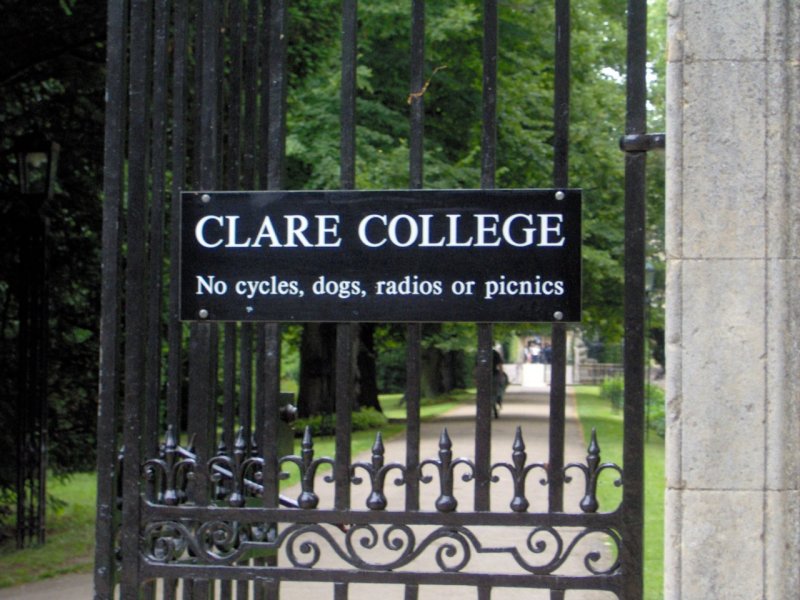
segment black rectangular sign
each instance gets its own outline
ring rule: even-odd
[[[185,320],[246,321],[551,322],[580,320],[581,270],[581,190],[522,189],[516,190],[300,191],[256,192],[186,192],[182,194],[181,253],[181,318]]]

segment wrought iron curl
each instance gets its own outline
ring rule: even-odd
[[[469,459],[461,458],[453,460],[452,455],[452,442],[445,427],[439,439],[439,459],[428,459],[421,462],[419,466],[420,474],[426,465],[433,465],[437,469],[440,481],[440,494],[435,503],[437,510],[441,512],[453,512],[457,507],[458,503],[453,494],[454,484],[454,471],[456,466],[465,465],[470,469],[462,476],[462,480],[467,483],[475,478],[475,466]],[[428,484],[433,480],[432,476],[424,475],[419,478],[422,483]]]
[[[371,485],[371,490],[365,505],[372,510],[384,510],[387,505],[387,499],[384,490],[385,481],[386,477],[391,470],[398,470],[401,474],[394,481],[395,485],[400,486],[404,485],[406,481],[406,467],[397,463],[384,464],[385,450],[380,431],[378,432],[372,450],[371,462],[360,461],[353,464],[350,469],[352,483],[359,486],[364,480],[356,475],[356,470],[360,468],[367,472]]]
[[[196,462],[193,458],[184,456],[177,442],[173,427],[169,425],[166,431],[164,443],[161,448],[159,458],[152,458],[142,463],[143,475],[146,480],[155,482],[160,489],[158,501],[169,506],[173,506],[185,501],[185,493],[184,488],[187,482],[194,477],[194,471],[196,467]]]
[[[442,572],[459,572],[468,564],[471,558],[471,552],[469,544],[459,529],[454,529],[450,530],[441,530],[442,537],[446,537],[455,542],[447,542],[438,547],[435,555],[437,565]],[[454,564],[448,565],[445,559],[451,559],[459,555],[459,548],[461,549],[462,555],[460,560]]]
[[[264,462],[262,458],[255,456],[248,456],[244,430],[240,428],[236,438],[232,455],[225,454],[224,451],[210,459],[207,464],[210,478],[212,482],[219,484],[224,482],[229,484],[229,488],[222,488],[224,497],[226,494],[228,504],[233,507],[243,507],[245,503],[248,485],[261,480]]]
[[[170,563],[175,562],[184,554],[192,539],[191,533],[185,525],[174,522],[156,522],[147,524],[142,534],[143,554],[150,561],[161,563]]]
[[[527,464],[527,455],[520,425],[518,426],[512,448],[512,463],[497,463],[491,467],[490,473],[492,473],[491,482],[496,483],[500,481],[500,476],[494,475],[495,469],[506,468],[511,475],[514,489],[514,494],[509,506],[515,512],[526,512],[530,504],[525,494],[526,482],[529,473],[535,469],[541,469],[546,476],[540,480],[540,485],[545,486],[549,484],[547,466],[543,463],[539,462]]]
[[[620,566],[619,555],[619,550],[621,546],[621,538],[618,532],[612,529],[603,529],[605,530],[596,531],[607,535],[614,543],[616,551],[614,554],[617,557],[607,569],[596,569],[592,564],[598,562],[602,559],[602,555],[596,551],[588,553],[584,558],[584,565],[586,569],[594,575],[608,575],[618,570]],[[591,532],[587,532],[583,535],[587,535]]]
[[[325,528],[316,524],[314,525],[295,525],[286,529],[276,542],[279,546],[286,538],[286,555],[292,566],[300,568],[313,568],[318,562],[321,556],[321,551],[318,543],[312,539],[304,539],[304,536],[316,535],[324,539],[339,556],[347,560],[336,542]],[[297,557],[297,550],[304,555],[309,555],[305,561]]]
[[[379,535],[375,527],[369,524],[355,526],[348,530],[345,539],[345,545],[347,552],[347,557],[340,555],[349,563],[357,568],[371,570],[390,570],[408,562],[416,547],[416,539],[412,529],[405,525],[393,525],[384,530],[383,534]],[[387,562],[380,562],[370,561],[357,550],[358,546],[367,550],[375,550],[380,540],[384,548],[393,552],[397,555]]]
[[[537,574],[547,574],[555,572],[564,565],[581,541],[591,535],[601,534],[606,536],[614,542],[614,548],[608,548],[609,555],[619,557],[620,537],[614,530],[606,528],[586,528],[579,532],[565,548],[562,534],[552,526],[541,526],[532,530],[527,539],[526,546],[532,554],[542,554],[548,550],[547,542],[543,539],[535,539],[544,532],[555,541],[556,547],[552,554],[552,558],[545,564],[532,564],[515,551],[512,552],[518,564],[527,571]],[[583,558],[584,567],[593,575],[608,575],[619,569],[619,559],[615,558],[607,569],[597,569],[593,563],[599,562],[604,555],[594,549]]]
[[[204,555],[209,558],[226,560],[231,558],[238,552],[240,539],[238,533],[238,526],[221,520],[215,520],[204,523],[197,529],[196,538],[199,546],[202,550]]]
[[[306,427],[301,445],[301,454],[283,457],[278,461],[281,469],[284,463],[290,463],[297,466],[301,480],[301,492],[297,499],[298,507],[302,509],[316,509],[320,499],[314,490],[316,473],[320,466],[327,464],[333,467],[334,461],[330,458],[324,457],[315,459],[312,435],[310,427]],[[330,483],[334,481],[331,474],[324,476],[324,481]]]
[[[578,468],[584,475],[585,488],[584,495],[579,504],[582,511],[586,513],[595,513],[599,508],[599,502],[597,498],[597,488],[600,474],[606,470],[612,470],[617,472],[619,476],[614,482],[615,487],[621,487],[623,483],[623,471],[619,466],[613,463],[600,463],[600,446],[597,441],[596,431],[593,427],[590,442],[587,451],[586,464],[572,462],[566,465],[563,470],[565,483],[570,483],[573,478],[566,473],[571,469]]]

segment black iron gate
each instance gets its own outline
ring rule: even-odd
[[[422,586],[471,586],[482,600],[501,588],[550,590],[550,598],[562,598],[570,590],[605,590],[625,599],[642,597],[644,200],[645,151],[653,140],[645,135],[645,0],[629,0],[628,119],[623,147],[626,152],[626,293],[624,480],[621,505],[611,513],[595,513],[593,482],[602,465],[593,445],[583,466],[588,488],[581,506],[565,506],[564,432],[566,385],[566,325],[554,324],[548,455],[539,463],[529,462],[521,444],[508,449],[508,460],[493,465],[490,458],[492,324],[478,324],[477,403],[474,451],[459,449],[473,489],[473,511],[453,511],[453,454],[446,434],[440,439],[438,456],[420,456],[421,325],[407,325],[407,449],[404,464],[384,464],[379,450],[372,461],[374,501],[363,507],[351,506],[352,461],[348,378],[353,325],[336,324],[336,451],[333,459],[314,457],[313,440],[304,438],[300,454],[282,458],[278,447],[281,330],[278,324],[197,323],[186,327],[178,321],[178,193],[185,189],[281,189],[283,185],[286,108],[287,1],[112,0],[109,4],[101,381],[99,418],[96,598],[155,598],[278,598],[282,582],[330,582],[336,599],[348,598],[350,584],[397,584],[408,600],[416,598]],[[568,186],[570,0],[555,0],[554,189]],[[341,188],[355,188],[355,137],[357,0],[342,0]],[[484,1],[482,155],[482,188],[495,187],[498,0]],[[422,188],[425,2],[411,0],[410,189]],[[489,506],[495,467],[501,464],[523,481],[512,510]],[[535,465],[546,471],[547,511],[527,512],[525,476]],[[382,509],[383,475],[389,466],[401,472],[406,504]],[[322,462],[331,464],[335,495],[332,508],[316,508],[315,473]],[[278,484],[283,463],[294,462],[304,475],[302,492],[296,500],[281,498]],[[507,553],[516,570],[487,574],[469,566],[472,555]],[[521,547],[491,545],[481,539],[482,531],[509,527],[524,533]],[[418,489],[424,484],[439,486],[441,503],[421,508]],[[430,547],[436,556],[430,567],[419,567],[416,559]],[[599,535],[605,544],[581,551],[581,541]],[[382,546],[392,560],[370,557],[369,550]],[[328,567],[322,547],[341,564]],[[189,396],[191,410],[181,415],[183,395]],[[562,569],[572,559],[579,570]]]

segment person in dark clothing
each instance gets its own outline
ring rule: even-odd
[[[499,411],[502,406],[504,394],[506,388],[508,384],[508,377],[503,368],[503,358],[497,350],[493,350],[492,386],[493,400],[493,409],[495,418],[499,418]]]

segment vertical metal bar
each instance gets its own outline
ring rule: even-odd
[[[226,180],[226,187],[230,190],[239,190],[240,180],[242,140],[242,98],[243,76],[243,58],[242,35],[243,31],[242,12],[242,2],[238,0],[230,0],[229,5],[227,32],[229,31],[228,39],[230,56],[229,63],[227,106],[227,117]]]
[[[340,184],[342,189],[355,189],[355,170],[356,132],[355,128],[356,110],[355,106],[356,92],[357,46],[357,0],[342,0],[342,63],[341,86],[341,135],[340,158]]]
[[[219,79],[218,66],[219,4],[212,0],[205,0],[202,4],[202,19],[198,26],[198,43],[201,60],[198,65],[200,97],[199,111],[198,166],[199,183],[201,188],[211,190],[216,187],[219,170],[218,142],[219,128]],[[193,404],[189,412],[190,432],[195,438],[195,451],[200,464],[205,464],[214,452],[214,414],[216,374],[214,368],[217,348],[214,342],[218,336],[210,324],[198,323],[192,325],[190,333],[189,364],[189,396]],[[210,497],[210,481],[204,476],[196,477],[193,481],[192,501],[201,506],[208,504]],[[195,580],[193,587],[193,597],[197,600],[203,600],[212,596],[213,592],[207,580]]]
[[[167,424],[172,426],[175,432],[180,432],[181,420],[180,409],[181,401],[183,340],[183,326],[179,319],[179,262],[178,258],[180,234],[180,192],[184,186],[186,174],[186,103],[188,20],[187,0],[174,0],[173,11],[173,44],[172,115],[172,178],[170,217],[170,269],[168,343],[169,349],[167,367]]]
[[[142,439],[145,458],[158,456],[160,425],[161,358],[161,318],[165,220],[164,213],[166,188],[167,108],[167,68],[168,59],[167,36],[169,17],[169,6],[164,2],[156,2],[150,17],[153,21],[152,30],[153,41],[151,64],[152,108],[150,116],[150,176],[152,184],[150,209],[148,223],[148,242],[147,288],[149,293],[147,300],[146,337],[145,389]],[[155,581],[144,583],[143,596],[148,599],[155,597]],[[149,499],[155,492],[152,482],[146,482],[145,493]]]
[[[624,597],[641,598],[643,587],[642,565],[644,452],[644,316],[645,294],[644,283],[646,204],[645,199],[645,182],[646,152],[628,152],[625,156],[625,232],[624,367],[625,373],[623,462],[625,477],[623,490],[622,509],[624,527],[619,557],[625,573]],[[647,0],[628,0],[627,94],[626,134],[644,134],[646,130],[646,32]]]
[[[261,28],[260,1],[250,0],[247,6],[246,25],[244,29],[245,39],[245,50],[243,58],[244,112],[242,151],[242,183],[244,187],[257,188],[256,165],[256,136],[259,122],[257,108],[259,60],[259,35]],[[253,351],[254,335],[258,335],[260,347],[261,328],[256,332],[253,324],[245,323],[241,327],[241,363],[239,407],[239,423],[249,444],[255,439],[252,424],[254,404],[256,400],[253,388]],[[248,581],[237,581],[237,599],[243,600],[250,597],[250,587]]]
[[[491,324],[478,324],[478,344],[476,374],[477,384],[475,443],[475,511],[490,511],[491,426],[493,403],[493,359],[492,355],[493,337],[493,329]],[[483,77],[481,171],[481,188],[491,188],[495,187],[496,145],[497,66],[498,48],[498,9],[496,0],[485,0],[483,18]],[[488,592],[481,585],[478,590],[480,595]]]
[[[565,324],[553,324],[551,331],[551,357],[549,441],[548,508],[550,512],[562,512],[564,508],[564,453],[565,449],[566,367],[567,358],[566,329]],[[555,0],[555,62],[554,85],[554,128],[553,177],[554,187],[567,187],[569,180],[569,133],[571,33],[569,0]],[[550,600],[562,600],[566,596],[564,590],[551,589]]]
[[[351,362],[354,324],[337,324],[336,331],[335,382],[336,428],[335,474],[335,509],[345,510],[350,508],[350,474],[351,452],[352,414],[352,400],[350,396],[352,388],[351,375]]]
[[[235,437],[236,401],[236,367],[237,327],[235,323],[226,323],[224,327],[223,384],[223,412],[222,416],[223,426],[222,441],[228,451],[232,451]]]
[[[243,431],[246,440],[249,444],[251,437],[252,404],[253,398],[252,390],[253,378],[253,366],[252,362],[253,358],[252,350],[253,342],[253,329],[251,324],[242,324],[241,328],[240,343],[240,373],[239,396],[239,426]]]
[[[218,47],[219,23],[219,3],[211,0],[205,0],[202,4],[202,19],[198,43],[202,55],[199,67],[200,97],[200,128],[201,134],[197,139],[199,146],[199,184],[204,189],[212,189],[216,186],[219,169],[218,147],[219,125],[218,103],[219,97]]]
[[[422,92],[424,84],[425,34],[425,0],[412,0],[411,48],[410,101],[410,133],[409,154],[410,186],[413,190],[423,188],[424,172],[423,160],[424,156],[424,96]]]
[[[335,508],[345,510],[350,508],[350,476],[352,419],[351,378],[353,342],[353,325],[345,323],[336,325],[335,380],[336,427],[335,474]],[[340,120],[341,134],[340,159],[340,184],[343,189],[355,189],[355,163],[356,141],[355,125],[356,113],[357,25],[357,0],[342,0],[342,55]],[[347,600],[350,587],[345,583],[335,583],[334,588],[335,600]]]
[[[407,511],[418,511],[420,506],[419,496],[420,488],[419,482],[420,444],[421,348],[421,325],[416,323],[407,325],[406,332],[406,386],[405,390],[406,404],[406,465],[408,473],[406,484],[406,500],[405,507]]]
[[[42,546],[46,540],[46,494],[48,459],[47,449],[48,437],[47,417],[48,413],[48,404],[47,400],[49,320],[48,282],[48,253],[46,241],[49,236],[49,221],[47,217],[41,217],[39,224],[40,275],[38,282],[37,299],[39,303],[37,323],[39,329],[36,333],[37,347],[37,366],[36,371],[39,375],[36,387],[37,413],[37,436],[38,472],[36,478],[38,482],[37,517],[37,543]]]
[[[570,0],[555,0],[555,64],[554,87],[554,158],[553,179],[555,187],[568,187],[569,176],[568,172],[569,164],[569,130],[571,51],[571,33]]]
[[[419,593],[419,585],[415,584],[406,584],[404,592],[404,600],[417,600]]]
[[[285,101],[287,85],[286,61],[287,45],[287,11],[286,2],[282,0],[275,0],[270,3],[269,42],[269,91],[268,102],[269,108],[268,135],[269,158],[268,162],[267,185],[269,190],[277,190],[283,188],[284,170],[286,114]]]
[[[251,0],[248,5],[247,19],[245,31],[246,41],[244,59],[244,113],[245,117],[243,141],[242,172],[243,186],[255,188],[256,184],[255,169],[256,141],[256,135],[258,123],[257,108],[257,92],[259,33],[260,14],[259,9],[260,3],[255,0]]]
[[[226,70],[226,85],[223,103],[223,111],[227,119],[225,154],[225,174],[226,188],[230,190],[238,189],[241,159],[241,128],[242,114],[241,110],[242,88],[242,3],[238,0],[226,1],[225,23],[226,39],[221,39],[224,54],[227,45],[229,58],[228,66]],[[226,323],[224,327],[223,408],[223,436],[222,441],[228,452],[232,452],[235,438],[236,423],[237,345],[238,329],[236,323]],[[226,600],[232,598],[232,582],[223,580],[220,585],[220,600]]]
[[[348,591],[349,587],[347,583],[339,582],[334,582],[334,600],[347,600],[348,596]]]
[[[226,71],[226,92],[223,102],[223,111],[227,118],[224,155],[226,188],[232,190],[238,189],[241,163],[241,130],[242,62],[242,3],[237,0],[226,2],[227,10],[225,16],[226,21],[225,31],[229,32],[226,40],[220,39],[223,48],[221,55],[225,53],[226,41],[229,55],[229,65]],[[223,408],[223,433],[222,442],[230,453],[233,449],[236,427],[237,341],[238,329],[236,323],[226,323],[224,327]],[[232,598],[232,582],[223,580],[220,584],[220,598],[226,600]]]
[[[251,427],[253,400],[253,326],[249,323],[241,324],[240,341],[240,373],[239,396],[239,426],[243,432],[244,438],[249,446],[252,439],[252,431]],[[243,600],[249,597],[249,585],[247,581],[236,581],[237,599]]]
[[[254,328],[255,340],[255,368],[254,376],[255,386],[253,402],[254,400],[253,444],[252,452],[264,458],[264,471],[265,475],[270,466],[266,463],[269,459],[268,450],[264,448],[265,432],[266,410],[268,390],[267,372],[265,366],[267,359],[267,330],[263,324],[259,324]],[[256,600],[264,600],[266,592],[266,583],[262,580],[255,582],[252,597]],[[265,565],[265,559],[258,557],[253,559],[253,566],[261,566]],[[262,501],[270,495],[264,490]],[[270,524],[264,524],[266,528]]]
[[[157,456],[160,430],[159,401],[161,386],[161,321],[164,242],[164,210],[166,197],[167,145],[167,122],[168,52],[167,40],[169,21],[169,5],[165,2],[157,2],[155,6],[154,42],[152,68],[153,72],[152,151],[152,202],[150,210],[150,232],[148,287],[150,294],[148,299],[147,338],[147,370],[144,431],[146,456]]]
[[[120,219],[124,187],[123,176],[126,112],[126,71],[125,67],[128,5],[126,1],[118,2],[110,1],[108,5],[106,59],[107,78],[106,91],[104,154],[105,159],[102,237],[100,344],[99,388],[97,436],[97,509],[95,533],[95,555],[94,586],[95,600],[111,600],[114,592],[115,572],[116,489],[115,480],[118,453],[117,442],[117,402],[119,390],[120,306]]]
[[[120,575],[122,600],[134,600],[139,598],[139,547],[141,436],[145,373],[146,289],[145,285],[146,265],[146,243],[145,239],[147,192],[147,130],[143,125],[147,122],[148,38],[150,3],[146,0],[134,0],[131,4],[130,62],[128,154],[128,176],[127,245],[125,287],[125,351],[124,434],[123,487],[127,495],[123,497],[121,547],[123,568]]]
[[[406,415],[406,464],[409,474],[406,486],[406,511],[419,511],[420,416],[421,379],[421,324],[413,323],[406,327]],[[419,189],[423,188],[424,174],[423,166],[424,154],[424,98],[421,93],[424,83],[425,29],[425,0],[412,0],[410,98],[409,184],[412,189]],[[418,586],[410,585],[405,588],[406,600],[414,600],[418,594]]]
[[[550,512],[560,512],[564,511],[563,492],[564,481],[563,477],[565,436],[566,377],[566,326],[562,324],[553,324],[551,331],[551,341],[552,355],[550,393],[548,503]],[[568,187],[569,120],[570,86],[570,0],[556,0],[555,5],[554,141],[553,181],[555,187]]]
[[[487,189],[495,187],[497,128],[496,114],[497,102],[497,71],[498,49],[498,11],[497,0],[484,0],[483,63],[482,83],[483,87],[482,114],[481,173],[481,187]]]
[[[477,398],[476,405],[475,444],[475,511],[490,511],[490,505],[491,432],[493,404],[493,330],[491,325],[480,323],[478,328],[476,372]]]
[[[279,497],[278,470],[278,430],[280,383],[280,352],[281,348],[280,333],[280,326],[276,323],[266,323],[263,328],[265,336],[264,353],[259,369],[263,371],[264,375],[262,379],[265,389],[263,394],[264,402],[264,413],[261,438],[259,440],[264,461],[263,494],[262,499],[263,507],[272,508],[278,507]],[[279,588],[276,580],[270,579],[263,583],[266,600],[277,600]],[[277,566],[277,556],[267,558],[267,565]]]
[[[179,318],[179,266],[180,214],[180,193],[184,186],[186,175],[187,132],[186,127],[187,81],[188,13],[187,0],[174,0],[172,4],[172,87],[171,91],[172,119],[171,152],[172,176],[170,214],[170,237],[169,244],[170,266],[167,336],[168,353],[167,360],[167,385],[166,412],[167,426],[171,426],[179,437],[181,430],[181,404],[183,372],[183,346],[184,328]],[[164,600],[176,599],[178,581],[174,579],[164,580]]]
[[[263,43],[266,54],[262,79],[262,109],[266,108],[261,126],[263,146],[266,150],[266,187],[270,190],[280,190],[283,186],[283,170],[285,151],[285,121],[287,18],[287,8],[285,0],[274,0],[269,4],[268,37]],[[269,323],[264,326],[265,343],[263,364],[259,366],[263,371],[263,381],[266,386],[264,397],[264,416],[262,437],[260,441],[264,460],[264,490],[262,500],[265,507],[271,508],[279,506],[278,465],[278,431],[280,386],[281,330],[277,323]],[[264,583],[263,590],[267,600],[276,600],[279,595],[279,580],[269,579]],[[278,558],[274,556],[267,559],[267,564],[276,566]]]

